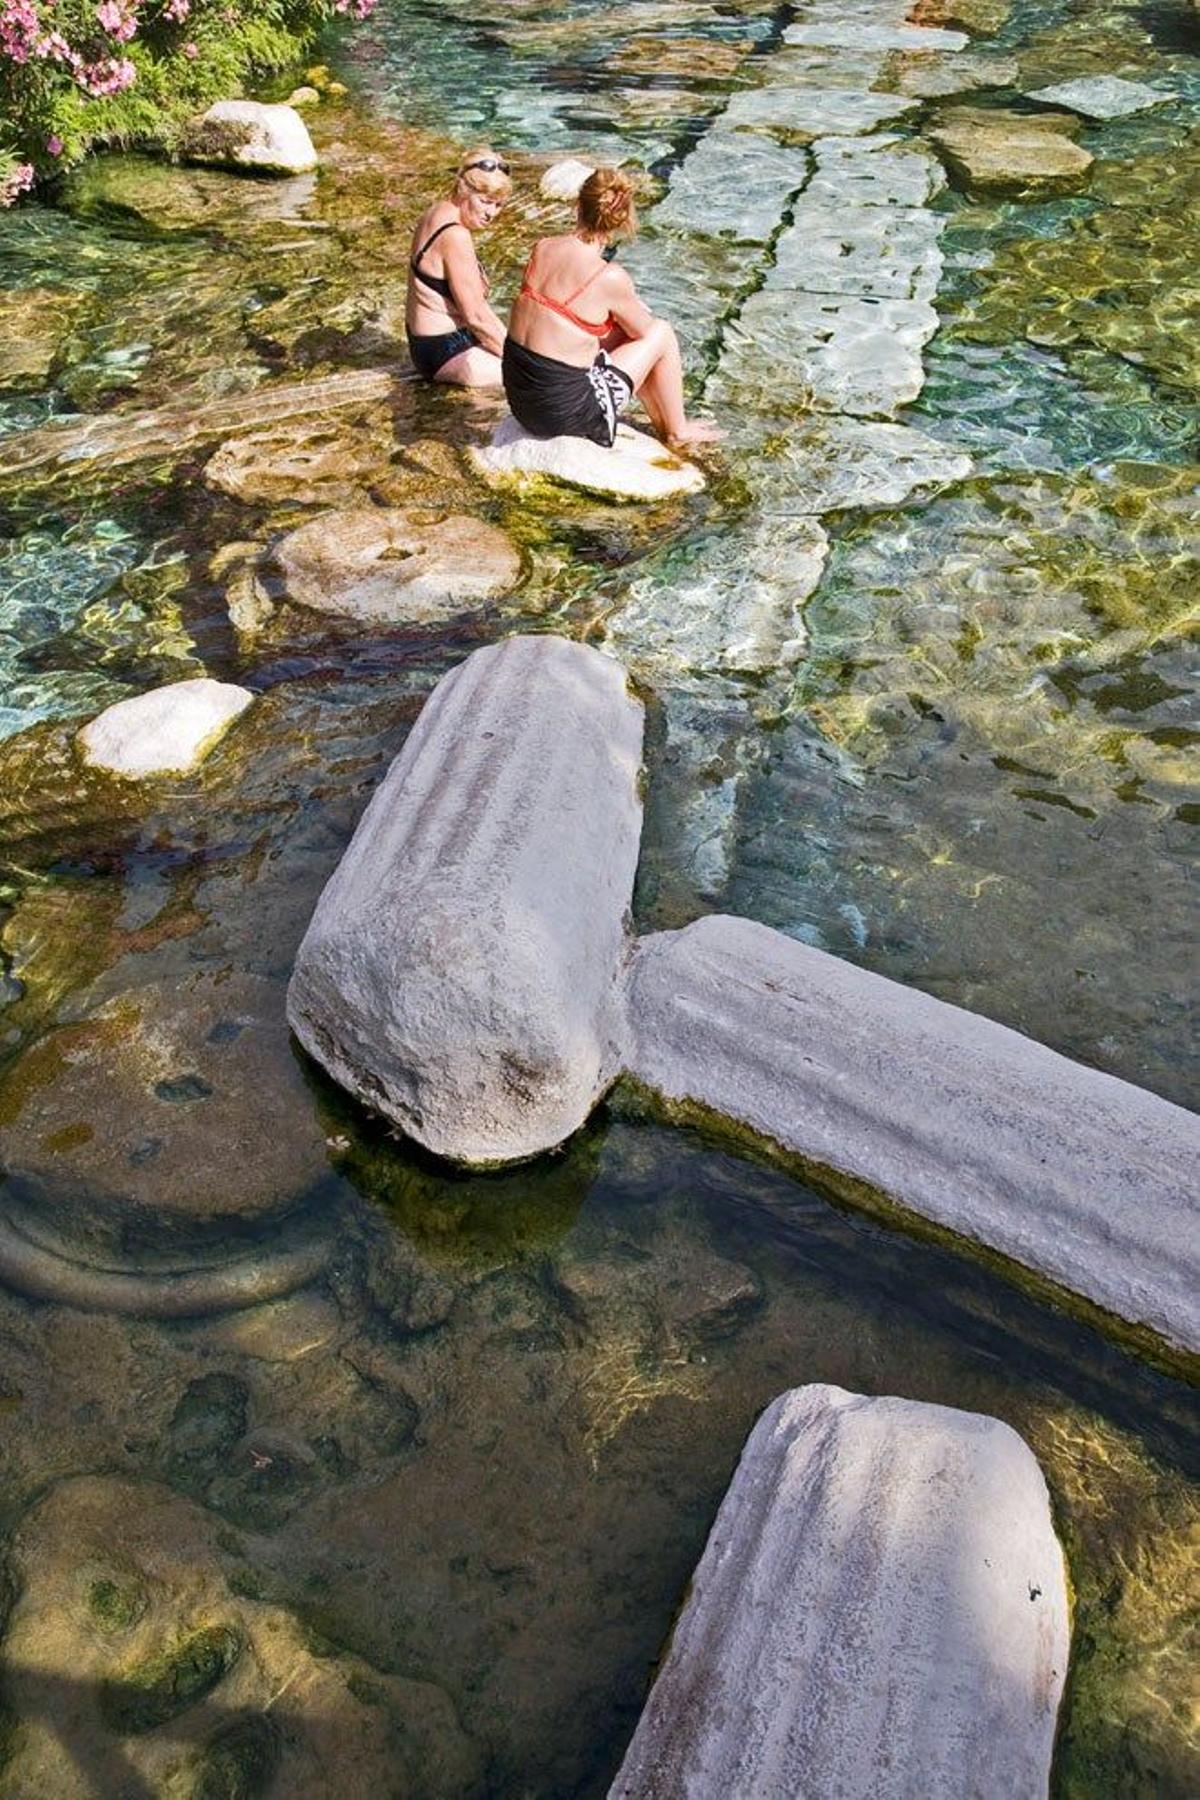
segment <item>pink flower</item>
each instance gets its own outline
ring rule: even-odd
[[[110,97],[131,87],[136,81],[136,67],[130,60],[107,58],[95,63],[83,65],[77,72],[78,85],[91,97],[98,98]]]
[[[60,156],[64,149],[63,140],[56,134],[51,133],[45,140],[45,149],[49,155],[56,158]]]
[[[96,18],[106,32],[120,42],[126,42],[137,33],[137,22],[135,14],[136,0],[102,0],[96,9]]]
[[[189,41],[183,45],[183,54],[192,61],[199,56],[199,49],[197,45],[194,41]]]
[[[169,0],[163,9],[162,18],[172,22],[183,22],[188,17],[190,10],[190,0]]]
[[[32,187],[35,174],[32,164],[20,163],[13,166],[7,176],[0,174],[0,207],[10,206],[21,193]]]

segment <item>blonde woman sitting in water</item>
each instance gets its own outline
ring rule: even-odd
[[[709,422],[687,418],[684,402],[681,355],[675,332],[666,321],[656,318],[639,298],[629,274],[608,260],[618,239],[634,235],[637,223],[632,182],[614,168],[599,168],[590,175],[578,193],[576,228],[567,235],[539,240],[529,260],[503,347],[503,384],[512,413],[525,429],[537,437],[577,436],[611,447],[619,414],[636,392],[660,438],[678,448],[713,441],[725,435]]]
[[[426,380],[476,387],[500,386],[504,326],[488,302],[489,283],[476,255],[472,236],[493,222],[512,192],[508,163],[486,146],[468,152],[461,161],[452,194],[424,211],[412,238],[406,319],[409,350],[418,373]]]

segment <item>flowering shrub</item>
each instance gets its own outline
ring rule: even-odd
[[[373,11],[377,0],[0,0],[0,206],[9,205],[38,179],[79,158],[92,142],[153,142],[170,148],[183,122],[214,99],[236,95],[247,76],[288,65],[322,24],[337,16],[362,20]]]

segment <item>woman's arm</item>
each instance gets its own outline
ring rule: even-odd
[[[601,296],[618,324],[625,339],[633,339],[645,336],[654,322],[654,315],[639,297],[631,277],[623,269],[611,267],[601,289]]]
[[[444,269],[456,310],[484,348],[499,356],[503,350],[505,327],[488,302],[478,261],[466,227],[458,227],[446,233],[442,240]]]

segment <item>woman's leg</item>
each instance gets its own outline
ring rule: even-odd
[[[502,387],[502,369],[500,357],[476,345],[447,360],[435,374],[434,381],[470,387],[497,388]]]
[[[707,421],[694,421],[687,418],[684,401],[682,361],[675,331],[664,320],[656,319],[644,336],[628,340],[609,353],[609,360],[629,376],[657,433],[667,441],[683,444],[715,441],[725,435]]]

